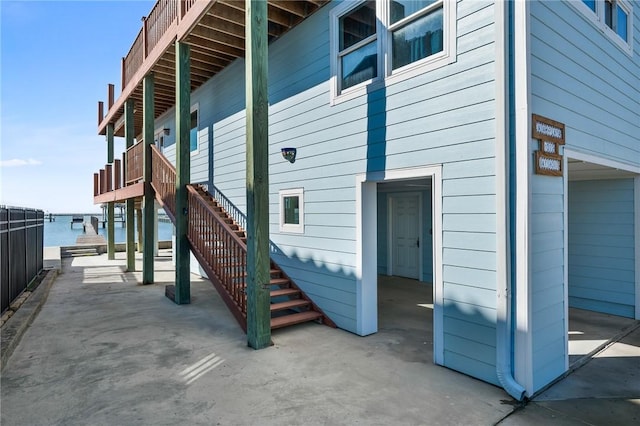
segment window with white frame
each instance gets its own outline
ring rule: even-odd
[[[582,0],[582,2],[575,3],[578,7],[588,18],[617,44],[629,53],[632,53],[633,15],[633,8],[632,3],[627,0]]]
[[[199,150],[198,132],[199,128],[199,113],[198,109],[200,105],[196,104],[191,107],[190,122],[190,152],[195,155]]]
[[[299,233],[304,233],[304,192],[302,188],[282,190],[279,192],[280,204],[280,232]]]
[[[444,25],[443,6],[443,0],[392,0],[389,4],[388,26],[391,35],[392,65],[393,70],[418,61],[443,51],[443,29]]]
[[[332,102],[353,97],[362,94],[369,83],[379,84],[383,81],[394,81],[412,76],[455,61],[456,2],[441,0],[398,0],[368,1],[345,1],[331,11],[332,91]]]

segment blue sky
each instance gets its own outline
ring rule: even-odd
[[[106,163],[106,144],[104,136],[97,135],[97,100],[106,101],[108,82],[116,85],[116,99],[120,92],[120,75],[121,59],[128,51],[142,25],[141,18],[151,10],[154,1],[24,1],[0,1],[0,204],[41,209],[50,212],[100,212],[99,206],[93,206],[93,175]],[[124,149],[123,138],[116,138],[115,150],[117,159]]]

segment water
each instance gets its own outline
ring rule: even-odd
[[[55,215],[55,222],[49,222],[48,214],[46,215],[44,225],[44,247],[57,246],[66,246],[75,245],[77,237],[83,234],[83,224],[75,223],[71,229],[72,215]],[[158,222],[158,238],[160,241],[171,240],[173,227],[171,223],[163,222]],[[121,223],[115,223],[115,243],[126,243],[126,230]],[[107,229],[102,227],[101,214],[93,214],[100,220],[98,233],[107,239]],[[84,222],[90,222],[91,215],[84,215]],[[135,241],[137,241],[137,224],[134,228],[135,235]]]

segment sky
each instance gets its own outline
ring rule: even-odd
[[[105,137],[97,135],[97,101],[104,101],[106,111],[107,83],[115,83],[115,97],[120,96],[121,58],[126,55],[142,25],[141,18],[149,13],[154,1],[115,0],[99,1],[64,1],[0,0],[0,205],[35,208],[54,213],[88,213],[100,211],[100,206],[93,205],[93,174],[105,166],[107,153]],[[115,157],[120,157],[125,147],[123,138],[115,137]]]

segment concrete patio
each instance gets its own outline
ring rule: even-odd
[[[565,396],[562,386],[595,362],[588,364],[541,395],[539,400],[509,416],[519,406],[502,389],[432,364],[430,286],[406,280],[394,281],[395,291],[390,292],[384,278],[380,285],[380,332],[363,338],[347,332],[312,323],[273,332],[273,347],[258,352],[246,347],[246,337],[209,282],[192,275],[192,304],[179,306],[164,298],[164,286],[174,281],[170,252],[162,249],[156,261],[156,285],[141,286],[140,272],[126,273],[124,253],[116,253],[116,261],[108,261],[105,255],[64,259],[61,274],[57,277],[42,308],[1,373],[1,424],[219,424],[223,425],[276,424],[460,424],[487,425],[502,422],[506,424],[540,424],[539,419],[548,419],[549,409],[563,409],[552,405],[558,393]],[[633,363],[624,368],[640,379],[639,332],[637,328],[624,348]],[[640,381],[630,379],[628,387],[614,396],[622,408],[639,408],[633,401],[640,397]],[[633,411],[612,412],[617,425],[633,420]],[[581,424],[570,411],[555,424]]]

